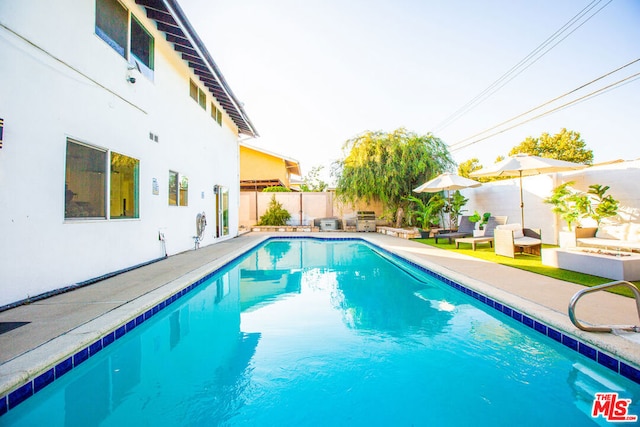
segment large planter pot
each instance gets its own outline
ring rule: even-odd
[[[562,248],[570,248],[578,246],[576,240],[576,235],[574,231],[560,231],[558,234],[558,245]]]

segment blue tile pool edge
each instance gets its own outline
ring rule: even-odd
[[[512,318],[539,333],[548,337],[610,369],[620,375],[640,384],[640,370],[628,363],[543,323],[536,319],[459,283],[362,238],[352,237],[279,236],[271,236],[248,247],[240,254],[223,263],[194,282],[174,293],[153,307],[134,315],[131,319],[107,333],[92,343],[79,349],[75,352],[21,385],[0,397],[0,417],[44,388],[142,324],[184,296],[222,270],[237,262],[246,255],[273,240],[291,240],[300,239],[330,241],[355,241],[362,242],[373,247],[396,261],[403,262],[443,282],[453,288]]]

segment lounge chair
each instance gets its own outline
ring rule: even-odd
[[[526,253],[536,255],[540,255],[541,245],[542,243],[540,229],[522,229],[522,224],[507,224],[498,227],[495,231],[495,251],[496,255],[500,255],[515,258],[516,252],[521,254]]]
[[[472,236],[475,228],[475,224],[469,220],[470,216],[461,216],[459,225],[457,231],[453,232],[452,231],[439,233],[434,235],[436,245],[439,239],[448,239],[448,243],[451,244],[452,239],[455,238],[468,236]]]
[[[473,237],[464,237],[455,239],[456,247],[458,250],[460,243],[466,243],[470,244],[475,252],[477,244],[484,244],[488,243],[493,248],[494,237],[494,233],[497,227],[506,224],[507,220],[507,216],[499,216],[493,217],[492,215],[485,226],[485,231],[483,236]]]

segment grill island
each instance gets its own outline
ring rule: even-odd
[[[357,211],[356,224],[356,232],[376,232],[376,223],[375,212],[371,211]]]

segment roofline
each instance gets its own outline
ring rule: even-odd
[[[189,21],[181,7],[176,0],[162,0],[164,4],[173,16],[180,27],[185,31],[185,35],[191,40],[194,46],[201,55],[203,60],[213,74],[218,80],[224,91],[228,96],[237,112],[245,123],[250,131],[250,136],[255,137],[259,136],[258,132],[246,113],[241,103],[234,94],[226,80],[204,44]],[[244,133],[242,127],[238,126],[239,133]]]
[[[247,148],[267,154],[292,162],[300,164],[299,163],[299,161],[289,157],[284,156],[274,152],[251,145],[241,141],[239,146],[243,146]]]

